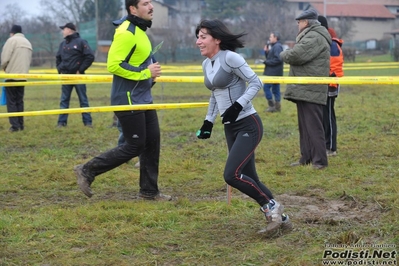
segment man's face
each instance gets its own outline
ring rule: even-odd
[[[277,39],[273,33],[271,33],[269,37],[269,42],[273,44],[277,42]]]
[[[308,26],[308,20],[304,19],[305,20],[299,20],[297,21],[298,25],[298,27],[299,33],[301,31]]]
[[[152,0],[140,0],[137,6],[137,8],[133,6],[130,6],[131,15],[132,14],[136,16],[145,20],[150,21],[153,19],[153,13],[154,7],[152,3]]]
[[[65,27],[62,31],[64,39],[66,36],[68,36],[74,33],[74,31],[67,27]]]

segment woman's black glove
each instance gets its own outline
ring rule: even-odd
[[[222,122],[224,124],[229,124],[235,122],[239,114],[243,108],[238,102],[234,102],[221,116],[223,117]]]
[[[196,133],[197,138],[202,139],[206,139],[210,138],[213,126],[213,125],[214,124],[207,120],[204,120],[204,122],[202,126]]]

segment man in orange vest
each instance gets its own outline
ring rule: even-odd
[[[327,103],[324,107],[323,112],[323,125],[325,133],[326,151],[328,156],[337,156],[337,127],[335,111],[334,107],[335,99],[338,95],[340,87],[340,84],[329,84],[328,93]],[[341,77],[344,75],[343,68],[343,61],[344,63],[343,53],[341,47],[344,40],[338,39],[334,29],[328,27],[327,19],[323,16],[318,16],[318,19],[322,26],[326,27],[331,36],[332,40],[330,58],[330,77]]]

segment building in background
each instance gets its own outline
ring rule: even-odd
[[[345,20],[352,23],[351,32],[350,36],[346,36],[347,42],[366,42],[370,40],[379,40],[384,38],[384,33],[394,29],[399,25],[399,0],[310,0],[306,1],[300,0],[286,0],[289,4],[292,11],[297,15],[306,9],[313,7],[321,14],[327,17],[332,22],[338,22],[341,20]]]

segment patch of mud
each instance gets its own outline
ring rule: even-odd
[[[284,205],[287,212],[298,220],[301,220],[307,223],[333,223],[345,220],[350,220],[360,222],[365,221],[369,221],[375,218],[375,214],[382,211],[380,207],[376,203],[366,202],[360,202],[351,196],[344,194],[339,199],[325,199],[318,196],[302,196],[283,194],[278,196],[278,200]]]
[[[359,223],[363,223],[376,219],[376,213],[384,212],[384,209],[380,205],[375,202],[363,202],[350,195],[344,193],[335,199],[329,199],[322,197],[323,191],[313,190],[308,192],[306,196],[287,194],[276,195],[276,199],[285,206],[285,212],[296,221],[300,221],[309,224],[325,224],[336,225],[343,221],[347,221]],[[192,201],[207,200],[214,200],[227,201],[227,194],[222,195],[219,193],[214,195],[208,195],[207,197],[193,198]],[[233,189],[232,198],[239,198],[253,200],[247,196]],[[222,188],[219,192],[226,191],[226,188]]]

